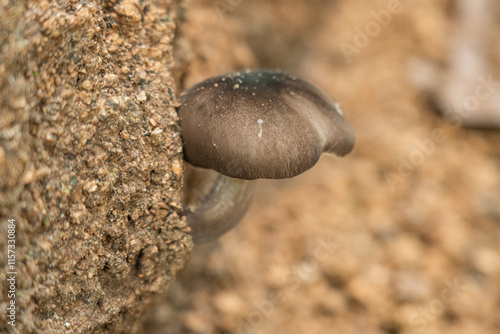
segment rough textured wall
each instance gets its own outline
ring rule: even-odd
[[[168,0],[159,2],[126,0],[120,1],[48,1],[0,2],[0,176],[0,284],[1,292],[0,333],[133,333],[142,315],[157,293],[164,291],[182,266],[192,245],[185,222],[180,216],[181,209],[179,192],[182,179],[182,156],[171,71],[174,22],[178,3]],[[7,268],[7,219],[16,219],[16,327],[6,323],[8,297]]]

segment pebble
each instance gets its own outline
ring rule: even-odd
[[[24,96],[17,96],[19,97],[14,97],[10,102],[11,107],[15,109],[21,109],[25,107],[26,105],[26,100]]]
[[[400,300],[407,301],[421,301],[432,297],[433,291],[430,281],[425,277],[421,274],[417,272],[404,270],[405,271],[400,271],[395,275],[395,279],[394,286]]]
[[[82,84],[82,88],[84,88],[86,90],[91,90],[93,88],[93,84],[90,80],[86,79],[88,80],[84,80]]]
[[[141,91],[137,96],[137,100],[141,102],[143,102],[147,100],[147,96],[145,92],[143,91]]]
[[[127,130],[125,129],[120,132],[120,137],[125,140],[129,139],[130,136]]]
[[[473,254],[473,264],[475,268],[487,275],[491,275],[495,274],[500,273],[500,255],[492,249],[486,248],[481,248],[476,250]]]
[[[138,9],[139,5],[137,1],[129,0],[125,0],[121,2],[121,4],[115,7],[116,9],[117,14],[124,16],[130,19],[134,22],[140,22],[142,17]]]
[[[245,309],[245,305],[240,296],[239,296],[233,292],[229,292],[225,291],[217,294],[214,298],[213,303],[216,309],[222,313],[227,314],[240,315],[244,313]]]

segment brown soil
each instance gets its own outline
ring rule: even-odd
[[[0,8],[0,213],[0,278],[1,294],[0,333],[131,333],[139,328],[142,316],[159,293],[164,292],[183,264],[192,245],[185,222],[181,217],[180,193],[182,174],[182,150],[175,108],[175,91],[171,74],[174,22],[177,4],[168,0],[159,2],[125,0],[116,1],[0,1]],[[8,219],[16,219],[16,261],[11,271],[7,267],[7,245]],[[17,272],[15,298],[8,297],[7,271]],[[7,305],[16,300],[15,326],[7,323]]]
[[[346,158],[323,157],[316,167],[299,177],[284,181],[259,181],[260,189],[248,214],[240,226],[216,243],[195,248],[188,265],[171,288],[166,303],[152,312],[147,333],[500,333],[500,134],[496,131],[466,130],[443,121],[428,102],[429,98],[414,85],[425,75],[418,64],[431,63],[444,68],[447,58],[447,39],[453,27],[453,1],[321,1],[208,0],[190,2],[176,40],[177,80],[183,89],[207,77],[246,67],[280,67],[312,82],[341,103],[347,117],[354,125],[358,135],[355,151]],[[341,43],[354,44],[359,32],[376,22],[373,13],[389,9],[391,3],[399,3],[401,10],[391,15],[390,22],[347,59]],[[493,49],[492,58],[500,59]]]

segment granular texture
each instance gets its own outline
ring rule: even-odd
[[[175,14],[179,3],[168,0],[156,2],[125,0],[120,2],[80,1],[47,1],[1,2],[0,13],[0,180],[0,263],[6,263],[7,219],[16,219],[17,292],[16,297],[16,327],[6,325],[6,311],[0,313],[0,333],[134,333],[142,314],[148,309],[157,293],[164,291],[184,263],[187,253],[192,246],[185,220],[181,219],[180,190],[182,182],[182,154],[172,77],[170,73]],[[0,273],[1,288],[6,291],[6,268],[2,267]],[[1,303],[3,311],[9,301],[3,292]]]

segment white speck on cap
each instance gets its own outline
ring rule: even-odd
[[[259,125],[259,130],[258,137],[261,138],[262,136],[262,125],[264,121],[262,119],[258,119],[257,122]]]
[[[336,102],[334,102],[334,106],[336,111],[342,116],[344,116],[344,114],[340,104]]]

